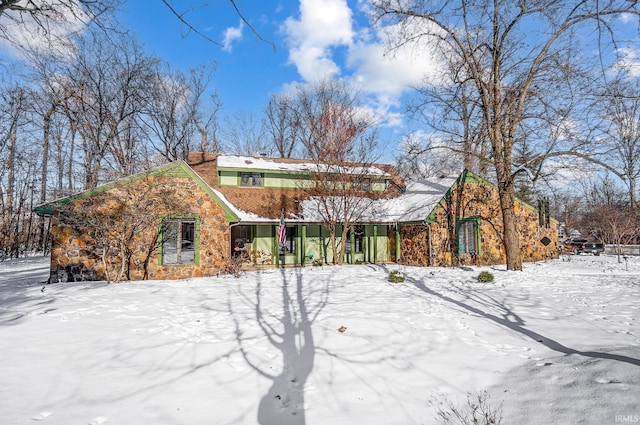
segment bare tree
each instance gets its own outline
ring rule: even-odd
[[[133,134],[143,107],[148,100],[148,81],[152,81],[153,73],[157,60],[144,54],[133,39],[123,36],[118,38],[118,43],[114,44],[99,34],[94,34],[81,42],[78,56],[67,72],[68,83],[75,94],[66,106],[69,115],[77,125],[77,130],[80,137],[84,172],[84,189],[96,187],[106,167],[110,166],[109,180],[130,174],[134,171],[138,154],[136,141]],[[105,163],[106,158],[111,162]]]
[[[618,79],[607,85],[601,96],[597,96],[593,106],[597,115],[603,117],[602,121],[598,122],[600,131],[598,135],[600,148],[599,153],[596,157],[598,163],[621,179],[627,187],[629,202],[632,209],[637,207],[637,188],[640,175],[640,88],[638,80],[628,79]]]
[[[199,124],[202,113],[202,100],[211,78],[212,67],[202,67],[191,70],[188,76],[179,71],[172,71],[168,66],[164,68],[158,67],[155,72],[148,102],[141,120],[150,142],[154,149],[169,161],[186,158],[187,154],[197,146],[202,148],[202,142],[196,144],[196,134],[206,137],[202,130],[206,127]]]
[[[353,231],[356,223],[362,222],[365,216],[370,213],[376,197],[382,193],[371,190],[383,174],[381,169],[374,167],[377,142],[377,135],[374,118],[359,108],[357,93],[343,82],[334,80],[325,80],[310,86],[299,86],[297,93],[297,114],[301,123],[302,140],[308,156],[316,164],[317,170],[311,173],[312,184],[307,189],[311,196],[314,213],[318,214],[323,225],[329,232],[334,261],[341,265],[344,258],[349,232]],[[337,232],[340,228],[342,243],[338,247]]]
[[[597,221],[600,225],[600,233],[602,237],[607,243],[616,245],[616,250],[619,264],[621,261],[621,245],[635,242],[635,238],[637,237],[640,224],[637,214],[634,210],[628,207],[602,205],[595,208],[594,215]]]
[[[108,191],[77,199],[68,204],[59,206],[59,218],[61,226],[68,226],[74,232],[74,237],[85,241],[84,248],[90,258],[100,259],[105,279],[111,281],[131,280],[130,271],[142,269],[144,273],[143,278],[147,278],[148,266],[161,242],[158,236],[158,213],[170,211],[178,205],[171,189],[160,185],[154,185],[152,179],[143,178],[132,183],[117,184]]]
[[[274,145],[280,157],[285,158],[290,158],[295,155],[296,148],[298,143],[298,133],[300,130],[300,121],[296,111],[293,98],[285,94],[277,94],[270,97],[265,110],[267,128],[271,136]]]
[[[219,46],[223,45],[219,42],[214,40],[204,34],[186,15],[189,13],[194,11],[194,7],[190,6],[185,10],[181,12],[175,8],[170,0],[161,0],[164,4],[187,29],[187,33],[193,33],[214,44]],[[241,20],[259,40],[269,44],[275,51],[275,44],[263,38],[246,17],[238,6],[235,0],[229,0],[229,2],[235,12]]]
[[[503,240],[506,256],[506,265],[509,270],[522,270],[522,262],[514,204],[515,200],[514,181],[516,172],[524,168],[515,166],[514,149],[524,129],[523,124],[530,120],[546,120],[554,114],[560,120],[564,111],[563,97],[571,102],[573,75],[582,76],[581,65],[589,62],[582,51],[577,49],[579,37],[575,33],[591,24],[601,43],[613,36],[614,20],[624,13],[640,15],[636,3],[623,0],[608,0],[599,2],[551,0],[547,1],[527,0],[516,2],[508,0],[444,0],[439,2],[392,0],[373,0],[378,23],[392,25],[400,33],[394,46],[424,42],[439,49],[444,55],[455,57],[462,75],[471,82],[481,112],[482,126],[491,145],[492,164],[498,188],[503,221]],[[536,156],[537,162],[543,157]]]
[[[0,37],[17,47],[29,50],[36,49],[50,56],[61,54],[66,56],[73,51],[73,45],[72,36],[93,25],[105,31],[111,31],[110,17],[123,1],[121,0],[0,0]]]
[[[224,125],[221,132],[226,142],[225,148],[228,152],[240,155],[262,155],[271,156],[274,151],[274,146],[268,141],[264,121],[255,116],[253,112],[249,111],[238,111],[232,115],[227,117],[223,121]]]

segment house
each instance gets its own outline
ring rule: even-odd
[[[319,177],[334,175],[335,171],[312,161],[193,153],[184,161],[179,161],[85,192],[39,206],[36,210],[38,214],[51,216],[51,280],[58,281],[81,279],[175,279],[227,273],[233,266],[250,267],[298,266],[333,263],[335,259],[320,204],[321,200],[313,191]],[[345,241],[341,239],[341,224],[336,225],[337,244],[344,247],[347,263],[398,263],[420,266],[446,266],[464,264],[501,264],[505,258],[501,238],[501,217],[496,187],[467,171],[455,178],[439,178],[406,184],[386,165],[347,164],[345,170],[355,176],[350,184],[357,186],[357,197],[368,201]],[[557,222],[526,203],[517,201],[516,207],[524,261],[535,261],[556,257],[558,242]]]

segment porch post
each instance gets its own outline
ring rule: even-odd
[[[306,262],[306,235],[307,225],[302,223],[301,227],[300,248],[300,252],[301,266],[304,267]]]
[[[354,264],[355,244],[355,228],[352,228],[351,232],[350,233],[350,245],[351,249],[349,255],[349,262],[350,264]]]
[[[273,227],[272,225],[272,251],[274,259],[274,263],[276,267],[279,267],[279,242],[277,239],[278,229],[278,225],[274,225]]]
[[[401,254],[400,250],[401,246],[400,241],[400,224],[398,223],[397,222],[395,231],[396,253],[396,262],[399,262],[401,258]]]
[[[376,264],[378,255],[377,254],[377,232],[378,228],[377,224],[374,224],[373,229],[373,263]]]

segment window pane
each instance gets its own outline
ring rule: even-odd
[[[195,222],[191,221],[182,221],[182,229],[181,248],[180,263],[190,263],[195,262]]]
[[[162,264],[195,263],[195,220],[191,219],[182,220],[180,219],[163,219],[162,238]]]
[[[243,173],[245,172],[241,173],[240,184],[242,186],[251,186],[251,173]]]
[[[287,227],[286,229],[286,233],[285,252],[291,254],[295,253],[295,227]]]
[[[253,173],[252,176],[252,186],[260,187],[261,185],[261,174],[259,173]]]
[[[475,220],[468,220],[460,223],[459,228],[458,240],[459,242],[459,253],[468,254],[474,254],[477,252],[476,245],[476,226],[477,224]]]
[[[163,263],[168,264],[173,264],[177,263],[177,244],[178,226],[178,222],[174,220],[166,220],[163,222],[162,241],[162,245]]]

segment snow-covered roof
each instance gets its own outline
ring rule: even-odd
[[[408,183],[405,191],[400,197],[380,199],[366,204],[367,213],[362,216],[362,221],[375,223],[418,222],[426,220],[434,209],[456,182],[456,178],[447,177],[416,181]],[[303,219],[300,221],[322,221],[320,204],[317,199],[308,199],[301,203]]]
[[[244,169],[261,171],[265,170],[270,171],[309,172],[326,172],[331,170],[311,161],[306,161],[264,157],[260,156],[249,156],[219,155],[217,158],[217,164],[218,168]],[[374,176],[390,176],[390,174],[377,166],[373,165],[368,167],[350,166],[352,174],[364,174]]]
[[[406,191],[400,196],[396,198],[386,199],[381,201],[383,204],[381,212],[389,222],[413,222],[426,220],[433,210],[443,198],[449,189],[454,185],[456,178],[450,177],[444,177],[440,178],[434,178],[411,182],[407,184]]]

